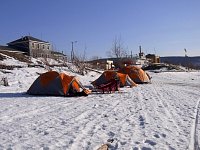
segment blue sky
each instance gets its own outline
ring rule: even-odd
[[[17,0],[1,0],[0,5],[0,45],[4,45],[9,42],[19,38],[22,36],[29,35],[47,41],[51,42],[56,50],[69,54],[71,49],[71,41],[79,41],[75,44],[75,48],[78,53],[83,53],[84,49],[88,58],[95,56],[102,57],[107,57],[107,51],[110,51],[113,41],[115,37],[121,37],[124,46],[130,54],[131,50],[134,54],[138,53],[139,45],[141,45],[145,53],[155,53],[161,56],[184,56],[184,48],[186,48],[189,56],[200,55],[200,0]]]

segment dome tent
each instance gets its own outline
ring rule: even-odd
[[[119,73],[113,70],[106,70],[108,71],[104,71],[100,77],[94,81],[92,83],[93,86],[98,86],[102,84],[105,84],[114,79],[115,79],[119,80],[120,84],[121,87],[125,86],[129,86],[131,87],[136,86],[136,85],[127,74]]]
[[[64,96],[87,96],[89,93],[89,91],[85,89],[79,81],[73,76],[66,75],[65,73],[59,73],[55,71],[50,71],[42,74],[36,79],[28,90],[27,93],[31,95],[45,95]],[[81,93],[81,89],[83,89],[83,90]]]
[[[149,83],[150,81],[149,75],[143,70],[140,68],[136,66],[126,66],[120,69],[119,70],[118,72],[120,73],[124,73],[129,75],[132,80],[136,83]]]

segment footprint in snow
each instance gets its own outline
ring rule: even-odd
[[[43,147],[43,150],[49,150],[49,148],[47,147]]]
[[[43,150],[49,150],[49,147],[48,147],[43,144],[41,145],[42,149]]]
[[[151,140],[145,140],[144,143],[146,143],[152,146],[155,146],[157,143]]]
[[[154,137],[157,138],[162,138],[160,137],[165,138],[166,138],[166,134],[162,133],[163,134],[154,134]]]
[[[166,134],[162,133],[161,136],[164,138],[166,138]]]
[[[140,126],[143,128],[145,128],[144,123],[145,125],[145,120],[141,115],[139,116]]]
[[[147,147],[142,147],[141,150],[153,150],[151,148]]]
[[[157,134],[155,134],[154,136],[155,138],[159,138],[161,137]]]
[[[98,104],[94,104],[93,108],[98,108],[100,106]]]
[[[107,142],[113,143],[114,139],[110,138],[112,139],[108,139]]]
[[[114,137],[115,133],[111,131],[107,134],[111,137]]]
[[[141,147],[140,149],[140,145],[139,147],[134,147],[133,150],[153,150],[149,147]]]

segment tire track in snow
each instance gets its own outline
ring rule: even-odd
[[[128,136],[131,137],[134,133],[135,132],[131,130],[133,127],[128,118],[134,114],[131,114],[129,110],[127,112],[123,112],[128,109],[129,109],[130,105],[129,105],[121,110],[122,106],[125,103],[129,103],[130,101],[129,99],[121,101],[121,98],[117,97],[113,97],[112,101],[110,101],[104,100],[105,105],[101,108],[99,109],[105,109],[104,111],[97,109],[93,109],[87,110],[79,114],[74,120],[78,121],[82,121],[82,124],[75,136],[76,137],[73,141],[72,146],[71,144],[70,149],[80,149],[81,146],[83,146],[82,148],[88,149],[96,147],[98,145],[103,144],[98,142],[96,143],[90,143],[91,139],[96,139],[96,141],[102,141],[102,139],[105,143],[108,138],[112,139],[116,139],[113,145],[116,145],[113,147],[117,147],[120,145],[122,146],[126,144],[127,139],[125,137],[121,137],[121,131],[122,133],[126,131]],[[115,112],[117,112],[118,111],[123,111],[122,116],[121,113],[119,115],[115,116]],[[125,98],[122,97],[128,97],[126,96],[128,95],[125,94],[121,95],[123,100]],[[90,116],[90,120],[88,122],[88,117],[86,116]],[[86,137],[90,137],[88,141]],[[106,120],[108,121],[101,121],[103,120],[107,119]],[[127,127],[128,124],[129,128],[125,128]],[[101,123],[104,122],[103,124]]]
[[[80,147],[84,145],[81,144],[86,143],[86,145],[84,144],[85,147],[87,144],[87,148],[89,148],[90,144],[94,144],[95,143],[90,143],[90,141],[85,141],[87,136],[90,136],[92,140],[92,138],[99,129],[100,126],[99,125],[102,121],[102,119],[101,119],[103,116],[108,114],[118,106],[121,101],[115,99],[114,103],[108,103],[111,104],[110,106],[106,108],[107,109],[103,111],[99,111],[102,112],[100,114],[96,113],[95,115],[94,110],[87,110],[76,116],[74,119],[78,121],[79,120],[84,119],[81,117],[88,116],[92,116],[93,118],[89,117],[92,119],[88,120],[87,121],[89,122],[84,122],[83,125],[82,131],[81,131],[77,134],[75,139],[73,141],[72,146],[71,144],[70,149],[80,149]],[[103,109],[105,108],[104,106]]]
[[[161,112],[165,114],[161,117],[165,116],[166,118],[165,120],[167,121],[168,120],[173,123],[173,124],[178,130],[178,131],[180,130],[178,126],[176,121],[175,120],[172,116],[171,112],[167,109],[168,107],[168,105],[166,101],[164,100],[166,99],[164,95],[159,92],[160,91],[156,88],[158,87],[162,89],[162,90],[166,90],[164,89],[159,85],[155,84],[155,85],[150,87],[149,85],[150,91],[148,90],[147,92],[143,92],[143,99],[149,100],[147,99],[149,99],[153,101],[153,105],[152,103],[146,103],[151,105],[151,107],[144,106],[147,108],[144,109],[143,107],[144,111],[145,109],[148,110],[148,108],[152,113],[152,110],[149,109],[151,109],[153,108],[154,109],[154,113],[158,113],[158,112],[160,113],[157,115],[155,116],[159,117],[159,115]],[[143,91],[145,90],[140,90]]]
[[[172,98],[173,95],[169,94],[171,93],[167,93],[168,91],[165,86],[161,85],[163,84],[154,83],[153,85],[145,85],[144,90],[143,88],[141,89],[142,93],[144,106],[143,106],[145,111],[147,114],[147,118],[144,120],[148,121],[150,121],[147,125],[147,130],[151,130],[152,135],[148,133],[148,138],[156,143],[162,144],[161,143],[163,142],[163,149],[167,149],[167,147],[176,147],[178,144],[179,149],[183,149],[185,148],[180,145],[182,145],[180,140],[178,139],[183,140],[181,139],[185,137],[180,136],[180,135],[182,131],[179,126],[175,118],[173,113],[174,112],[174,107],[170,105],[168,100]],[[175,140],[174,141],[174,145],[169,144],[171,139]],[[155,134],[160,136],[159,138],[155,138]],[[162,140],[166,141],[165,142],[161,141]]]
[[[62,106],[62,107],[66,106],[70,105],[69,106],[73,104],[71,103],[66,103],[66,101],[61,101],[61,102],[54,104],[56,103],[45,105],[43,105],[39,108],[37,108],[33,110],[26,110],[22,112],[24,113],[20,113],[12,114],[6,117],[4,116],[0,118],[0,122],[7,122],[5,123],[12,122],[12,121],[17,119],[19,118],[23,118],[28,116],[30,119],[30,116],[34,116],[36,114],[40,113],[40,117],[43,113],[50,113],[46,110],[48,110],[52,112],[58,109],[57,105],[58,106]]]
[[[157,87],[159,87],[160,86],[155,86],[156,89],[160,90],[162,94],[164,97],[163,98],[168,95],[172,98],[174,99],[178,98],[177,100],[180,102],[181,102],[181,98],[180,100],[177,96],[178,95],[177,93],[181,94],[185,96],[184,100],[189,99],[187,100],[191,99],[192,100],[195,102],[193,106],[194,106],[193,109],[190,108],[192,108],[191,106],[193,105],[188,105],[188,103],[181,103],[183,105],[177,105],[178,103],[174,104],[178,106],[178,111],[177,109],[168,110],[172,117],[175,114],[183,115],[179,117],[181,118],[176,118],[176,116],[175,115],[176,120],[173,120],[181,127],[180,130],[182,132],[179,132],[181,136],[180,136],[183,140],[183,138],[187,140],[189,144],[190,145],[186,147],[186,149],[193,150],[200,150],[198,140],[198,129],[197,125],[198,125],[200,106],[199,102],[200,100],[197,102],[194,101],[198,97],[200,96],[199,94],[199,90],[194,89],[194,86],[189,85],[188,87],[187,83],[182,83],[182,85],[179,85],[167,83],[170,85],[171,93],[170,90],[166,90],[166,93],[162,91],[164,90],[165,92],[165,89],[161,87],[161,89]],[[184,125],[185,118],[186,119],[188,120],[189,119],[185,117],[194,118],[193,124],[191,119],[191,123],[192,127],[188,128],[188,132],[187,130],[187,126]],[[169,101],[164,101],[164,106],[165,104],[169,105]],[[192,117],[190,115],[191,112],[192,114],[191,115],[195,117]],[[195,110],[193,112],[193,113],[190,110]],[[183,132],[189,134],[183,134]],[[188,112],[186,112],[187,110],[188,108]],[[186,113],[188,114],[184,114],[184,112]],[[181,144],[180,142],[179,146]],[[173,107],[168,107],[171,108]]]
[[[137,103],[134,104],[137,109],[138,114],[137,112],[139,127],[138,125],[137,131],[140,131],[139,135],[141,135],[141,138],[137,139],[138,144],[138,140],[143,142],[140,142],[140,146],[144,145],[144,147],[147,146],[145,142],[150,141],[156,145],[153,145],[150,144],[148,148],[153,148],[157,149],[158,144],[163,146],[158,148],[162,149],[166,149],[169,145],[168,144],[169,139],[173,139],[175,134],[178,138],[179,137],[180,129],[176,122],[171,113],[168,109],[168,105],[166,101],[168,100],[170,95],[166,94],[168,95],[159,94],[160,90],[157,90],[157,86],[162,89],[161,90],[165,91],[167,90],[161,86],[163,85],[157,84],[153,85],[153,84],[150,85],[146,84],[148,85],[143,85],[136,87],[138,88],[136,92],[134,92],[136,95]],[[176,128],[176,130],[170,130],[173,129]],[[167,139],[166,137],[167,134]]]
[[[198,135],[197,131],[198,127],[198,121],[200,113],[200,99],[199,99],[196,106],[195,117],[193,124],[193,126],[191,132],[191,138],[189,148],[189,150],[200,150],[198,139]]]
[[[140,107],[139,110],[139,118],[138,118],[139,120],[139,124],[140,128],[139,129],[145,137],[146,135],[145,129],[144,131],[147,122],[149,122],[148,119],[147,110],[149,109],[145,102],[143,101],[147,98],[146,97],[143,92],[140,92],[143,90],[139,90],[137,93],[138,103]]]
[[[6,129],[6,126],[10,126],[10,130],[11,128],[15,132],[8,136],[11,137],[11,138],[20,132],[24,135],[28,135],[30,133],[25,133],[20,131],[22,126],[25,126],[22,128],[28,128],[32,131],[29,132],[34,132],[35,137],[31,139],[37,141],[37,143],[42,143],[43,141],[42,140],[38,141],[37,140],[36,138],[42,136],[39,134],[44,132],[49,133],[45,131],[50,128],[46,125],[50,124],[46,122],[50,122],[51,126],[55,129],[58,134],[55,135],[57,136],[54,136],[55,132],[51,132],[50,130],[52,137],[53,135],[55,139],[59,138],[58,135],[62,136],[64,127],[64,126],[61,125],[66,122],[64,122],[67,115],[64,114],[68,114],[72,112],[74,108],[78,108],[84,105],[80,101],[80,100],[76,102],[78,103],[73,103],[72,104],[73,100],[67,101],[65,99],[57,101],[56,102],[57,98],[56,96],[55,100],[51,100],[49,103],[48,100],[44,99],[45,103],[41,103],[41,105],[37,105],[40,107],[31,107],[31,109],[26,109],[18,113],[9,115],[10,119],[2,118],[3,120],[0,121],[0,123],[5,123],[2,127]],[[28,102],[24,107],[30,105]],[[7,139],[8,135],[5,135],[6,139]],[[14,145],[18,144],[19,140]],[[31,129],[34,127],[36,129]],[[83,101],[86,102],[87,105],[87,101]],[[27,122],[29,122],[28,126]],[[0,136],[3,134],[2,132]],[[13,116],[11,115],[14,114]]]
[[[155,92],[158,99],[158,101],[162,107],[164,109],[165,113],[169,119],[170,120],[171,120],[174,125],[178,130],[179,134],[180,132],[180,131],[179,127],[177,123],[173,117],[172,113],[173,112],[169,111],[168,107],[169,109],[167,101],[164,96],[165,95],[161,94],[163,92],[158,92],[158,90],[156,86],[154,86],[154,92]],[[165,89],[164,91],[166,91]]]

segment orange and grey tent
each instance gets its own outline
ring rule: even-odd
[[[93,87],[94,86],[97,86],[108,83],[110,81],[114,79],[116,79],[120,81],[120,85],[121,87],[125,86],[129,86],[131,87],[136,86],[136,85],[127,74],[119,73],[113,70],[106,70],[108,71],[104,71],[102,75],[99,78],[92,82]]]
[[[149,83],[150,81],[149,77],[145,71],[140,68],[136,66],[127,66],[122,68],[121,68],[118,72],[126,74],[128,74],[132,80],[136,83]]]
[[[63,73],[59,73],[55,71],[50,71],[40,75],[33,83],[27,92],[28,94],[35,95],[46,95],[65,96],[81,96],[80,93],[87,97],[88,94],[88,90],[85,89],[82,85],[74,76],[70,76]],[[80,92],[82,88],[83,90],[84,91]]]

